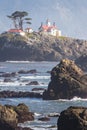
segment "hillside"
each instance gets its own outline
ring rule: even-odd
[[[75,63],[76,61],[76,65],[77,64],[85,71],[87,72],[87,54],[85,54],[76,59]]]
[[[7,33],[5,34],[1,34],[0,37],[0,61],[15,60],[22,60],[39,61],[57,61],[63,58],[75,59],[82,55],[82,54],[87,53],[87,41],[83,40],[76,39],[65,37],[56,38],[58,37],[49,36],[40,34],[34,32],[33,34],[29,34],[24,37],[17,35]]]

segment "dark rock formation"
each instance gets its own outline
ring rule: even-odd
[[[0,98],[10,98],[14,97],[18,98],[23,97],[29,97],[32,98],[30,97],[35,98],[42,98],[42,95],[40,93],[30,92],[26,92],[18,91],[20,92],[10,91],[1,91],[0,94]]]
[[[29,108],[24,104],[23,103],[21,104],[16,105],[18,106],[5,105],[6,107],[12,109],[17,113],[17,117],[18,123],[22,123],[26,121],[30,121],[34,120],[34,114],[31,112],[29,112]]]
[[[0,104],[0,130],[15,130],[15,128],[17,125],[18,121],[17,117],[17,113],[13,110],[9,108],[5,107],[7,106],[1,106]]]
[[[26,92],[18,91],[20,92],[10,91],[1,91],[0,94],[0,98],[10,98],[14,97],[18,98],[23,97],[29,97],[32,98],[30,97],[35,98],[42,98],[42,95],[40,93],[30,92]]]
[[[82,55],[82,54],[87,52],[87,41],[83,40],[76,39],[65,37],[55,37],[47,35],[45,35],[33,32],[30,36],[21,37],[23,36],[18,36],[11,34],[2,34],[0,37],[0,61],[12,60],[16,60],[21,61],[21,60],[38,61],[57,61],[63,58],[67,58],[74,59]]]
[[[25,85],[39,85],[38,81],[32,81],[29,83]]]
[[[29,74],[27,73],[33,74],[38,72],[34,69],[32,70],[27,70],[29,71],[23,70],[21,70],[17,73],[22,74]]]
[[[74,97],[75,96],[81,97],[83,98],[87,98],[87,75],[85,75],[83,71],[74,63],[75,62],[67,59],[63,59],[57,66],[52,69],[51,74],[51,82],[49,84],[48,89],[44,91],[43,95],[43,99],[47,99],[48,101],[48,99],[52,100],[59,99],[70,99]]]
[[[37,120],[44,121],[50,121],[50,118],[48,117],[42,117]]]
[[[61,112],[61,113],[58,120],[57,127],[58,125],[58,130],[87,130],[87,108],[81,107],[69,107],[69,108]]]
[[[42,88],[33,88],[32,91],[44,91],[46,89]]]
[[[76,59],[75,63],[76,61],[76,65],[77,64],[85,71],[87,72],[87,54],[85,54]]]
[[[29,128],[24,128],[22,129],[21,127],[17,127],[18,122],[19,123],[22,123],[26,121],[30,121],[34,120],[34,115],[31,111],[30,113],[28,107],[24,104],[20,104],[17,106],[6,105],[4,106],[0,105],[0,130],[32,130]]]
[[[3,73],[1,76],[0,74],[0,77],[14,77],[18,75],[19,74],[15,72],[9,73],[11,72],[7,73]]]

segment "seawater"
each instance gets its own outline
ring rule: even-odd
[[[57,62],[38,62],[20,61],[22,62],[16,61],[9,61],[5,62],[0,62],[0,74],[6,73],[9,72],[17,72],[21,70],[29,70],[36,69],[37,72],[33,74],[19,74],[14,77],[10,77],[11,81],[12,82],[4,82],[5,77],[0,77],[0,91],[6,90],[15,91],[32,91],[33,88],[47,88],[50,81],[50,73],[47,72],[50,71],[51,71],[53,67],[57,65],[59,63]],[[38,120],[39,117],[47,116],[52,113],[52,114],[57,113],[59,113],[70,106],[82,106],[87,107],[87,99],[82,99],[78,97],[74,97],[73,99],[69,100],[64,99],[54,100],[50,100],[46,101],[41,99],[33,98],[0,98],[0,104],[4,104],[17,105],[20,103],[24,103],[28,106],[30,111],[34,112],[35,116],[35,120],[30,122],[29,121],[19,125],[23,127],[29,127],[34,129],[35,130],[57,130],[57,123],[58,117],[50,117],[50,121],[44,122]],[[32,81],[38,81],[39,85],[27,85],[27,84]]]

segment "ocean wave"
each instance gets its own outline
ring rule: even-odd
[[[8,60],[4,62],[11,63],[51,63],[58,64],[58,62],[54,61],[55,62],[47,61],[11,61]]]
[[[71,99],[59,99],[58,101],[68,102],[69,101],[87,101],[87,97],[86,99],[79,97],[76,96]]]
[[[34,63],[34,61],[5,61],[8,63]]]
[[[39,123],[39,124],[35,124],[35,125],[34,124],[31,124],[31,121],[28,121],[24,123],[19,123],[18,126],[21,126],[23,129],[24,127],[28,127],[35,130],[56,130],[57,128],[56,126],[48,125],[46,124],[47,122],[43,122],[43,125],[42,125],[42,121],[36,121],[36,123]],[[35,122],[34,120],[33,122]],[[41,124],[40,124],[41,123]]]
[[[22,79],[50,79],[50,76],[21,76]]]

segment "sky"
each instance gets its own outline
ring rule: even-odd
[[[54,21],[59,30],[61,30],[63,36],[66,36],[76,38],[83,39],[87,40],[87,0],[0,0],[0,33],[1,33],[8,30],[13,27],[12,21],[7,17],[7,15],[11,15],[13,12],[18,11],[25,11],[29,13],[28,17],[32,18],[31,24],[30,26],[33,30],[37,31],[41,24],[42,21],[44,25],[46,21],[46,19],[49,19],[52,25]]]

